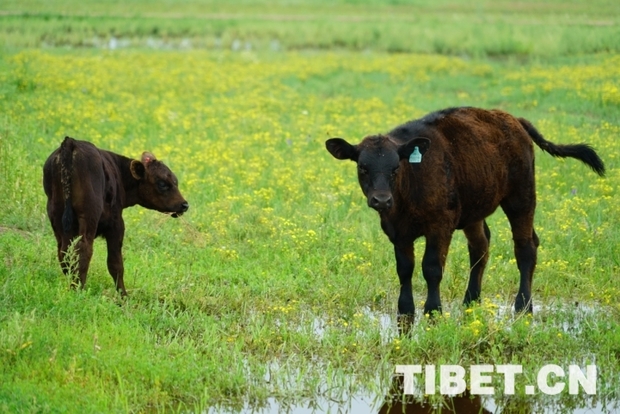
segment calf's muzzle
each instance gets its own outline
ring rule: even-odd
[[[378,211],[387,209],[391,208],[393,204],[393,200],[392,195],[388,192],[376,192],[369,195],[368,200],[368,206]]]
[[[189,205],[185,200],[180,206],[179,210],[171,215],[174,218],[176,218],[180,216],[184,213],[189,209]]]

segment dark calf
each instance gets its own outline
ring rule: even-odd
[[[79,285],[84,287],[93,249],[94,238],[101,235],[106,239],[108,252],[107,265],[116,287],[122,295],[126,295],[123,278],[124,270],[122,254],[122,245],[125,229],[122,213],[123,209],[137,204],[147,208],[170,214],[175,218],[187,211],[189,205],[179,192],[177,179],[167,166],[157,160],[153,154],[144,152],[140,161],[97,148],[91,143],[66,137],[59,148],[52,153],[46,161],[43,170],[43,186],[48,199],[47,212],[57,241],[58,257],[64,272],[68,271],[63,260],[72,238],[82,236],[76,246],[79,257],[78,269]]]
[[[436,112],[397,127],[385,135],[367,136],[359,145],[352,145],[340,138],[327,139],[326,147],[335,158],[352,160],[357,163],[358,179],[369,206],[378,211],[382,228],[394,246],[397,270],[401,285],[398,307],[400,315],[414,315],[411,281],[414,265],[413,241],[422,236],[426,237],[426,248],[422,261],[422,270],[428,289],[424,312],[441,311],[439,288],[452,235],[456,229],[462,229],[467,237],[470,260],[470,277],[464,300],[465,305],[480,298],[482,275],[487,261],[490,235],[485,219],[500,205],[511,224],[516,260],[520,275],[520,283],[515,302],[515,311],[532,311],[531,286],[539,241],[533,227],[534,213],[536,204],[533,142],[554,157],[572,157],[584,162],[600,175],[604,175],[604,165],[594,150],[586,144],[556,145],[545,140],[530,122],[501,111],[470,108],[451,108]]]

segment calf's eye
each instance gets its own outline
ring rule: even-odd
[[[170,187],[170,185],[164,181],[162,180],[158,180],[157,182],[157,186],[160,191],[165,191],[169,189]]]

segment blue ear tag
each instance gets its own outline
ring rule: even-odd
[[[420,163],[422,158],[422,154],[419,152],[419,148],[416,146],[411,154],[409,158],[409,163]]]

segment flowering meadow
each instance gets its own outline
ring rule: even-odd
[[[620,248],[620,168],[620,55],[601,54],[522,62],[429,55],[315,51],[293,52],[26,49],[0,55],[0,341],[0,412],[146,412],[163,410],[205,412],[211,407],[261,407],[271,398],[291,404],[320,397],[342,402],[354,395],[370,395],[381,404],[396,364],[522,363],[526,374],[516,384],[529,383],[542,363],[598,365],[598,394],[595,402],[564,392],[553,401],[568,408],[620,400]],[[437,109],[464,105],[499,108],[531,120],[547,139],[556,143],[588,143],[596,149],[608,168],[602,179],[576,160],[557,160],[535,148],[538,201],[536,229],[541,239],[533,289],[534,316],[512,315],[511,306],[519,284],[509,224],[500,210],[488,220],[492,233],[490,259],[483,283],[483,303],[468,310],[460,306],[470,264],[462,232],[455,232],[442,285],[445,314],[433,321],[419,314],[410,336],[399,336],[396,327],[396,304],[399,287],[391,245],[381,231],[376,213],[365,205],[353,163],[335,161],[324,148],[325,139],[338,136],[355,142]],[[121,300],[106,269],[105,242],[97,241],[85,291],[72,291],[57,262],[54,237],[45,212],[46,202],[41,183],[43,161],[67,135],[137,159],[147,149],[173,169],[191,209],[178,219],[137,207],[126,210],[125,273],[129,297]],[[416,309],[421,309],[427,291],[418,265],[413,276]],[[527,396],[516,395],[532,409],[550,403],[545,395]],[[416,242],[417,258],[423,256],[424,240]]]

